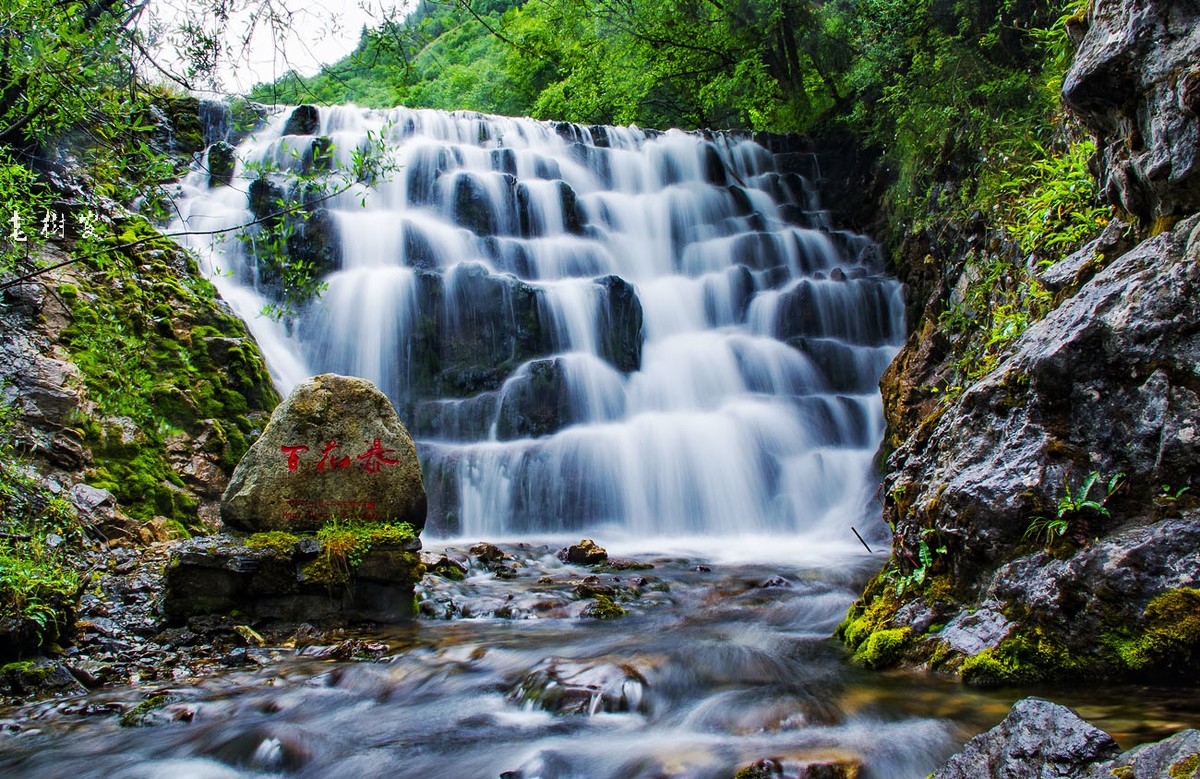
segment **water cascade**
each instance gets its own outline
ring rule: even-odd
[[[232,186],[213,185],[202,169],[186,178],[180,212],[185,229],[211,232],[253,220],[255,197],[296,190],[295,177],[325,158],[333,170],[347,168],[373,137],[382,137],[396,174],[315,203],[289,253],[326,271],[324,292],[278,323],[257,313],[278,294],[278,281],[242,240],[224,235],[191,236],[222,293],[250,321],[282,390],[308,375],[329,371],[371,378],[391,397],[419,443],[431,502],[431,535],[489,537],[600,530],[634,537],[753,534],[846,537],[846,526],[866,510],[873,490],[871,462],[884,428],[876,382],[904,338],[900,285],[881,274],[876,247],[864,237],[832,230],[807,180],[794,171],[808,156],[778,157],[745,135],[574,126],[486,115],[402,109],[370,111],[350,106],[322,109],[307,128],[284,110],[239,146]]]

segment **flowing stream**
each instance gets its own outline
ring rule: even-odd
[[[120,727],[119,717],[152,692],[134,685],[0,714],[0,775],[40,777],[426,777],[536,779],[729,778],[740,767],[769,757],[785,776],[922,777],[975,732],[996,722],[1017,694],[963,690],[956,682],[856,670],[829,636],[883,557],[863,551],[850,526],[885,549],[872,464],[884,428],[877,381],[904,338],[901,287],[883,273],[872,242],[831,228],[803,171],[818,173],[810,155],[774,154],[748,137],[557,125],[491,115],[322,108],[308,134],[283,134],[291,112],[282,112],[238,147],[232,186],[212,186],[204,169],[183,181],[180,216],[221,295],[250,323],[282,392],[309,375],[330,371],[371,378],[389,395],[417,440],[431,504],[425,542],[470,566],[461,583],[428,575],[419,588],[421,619],[371,635],[371,660],[351,661],[326,649],[297,645],[243,650],[241,669],[199,681],[182,677],[139,728]],[[344,167],[379,139],[397,172],[372,188],[359,184],[314,205],[289,249],[324,273],[324,294],[278,321],[258,313],[279,300],[279,271],[234,238],[211,234],[254,218],[249,194],[298,198],[295,174]],[[1058,691],[1055,696],[1127,738],[1161,735],[1187,706],[1164,692],[1113,690],[1109,705]],[[598,572],[561,563],[552,553],[585,534],[637,566]],[[595,592],[607,592],[629,612],[618,619],[588,619]],[[462,541],[500,541],[509,558],[498,564],[470,557]]]

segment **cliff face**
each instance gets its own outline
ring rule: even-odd
[[[869,666],[906,662],[959,673],[970,682],[1003,683],[1091,673],[1164,675],[1185,669],[1200,645],[1200,510],[1193,492],[1200,489],[1200,126],[1200,3],[1097,0],[1090,11],[1073,65],[1064,82],[1064,100],[1099,139],[1095,170],[1107,196],[1140,230],[1115,222],[1101,237],[1042,273],[1041,283],[1055,294],[1055,309],[1027,330],[995,368],[951,400],[928,391],[946,371],[945,345],[935,318],[955,284],[910,280],[912,287],[932,296],[909,341],[882,382],[888,424],[884,517],[894,530],[893,556],[838,632]]]

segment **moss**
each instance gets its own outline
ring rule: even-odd
[[[1200,753],[1194,753],[1186,757],[1173,763],[1169,768],[1168,773],[1171,779],[1193,779],[1200,767]]]
[[[619,618],[627,614],[626,610],[615,602],[613,598],[606,595],[596,595],[595,601],[588,606],[583,612],[583,616],[603,620]]]
[[[416,533],[408,523],[367,523],[332,520],[318,531],[317,538],[321,543],[321,552],[318,557],[303,568],[302,572],[306,579],[329,586],[347,584],[364,556],[372,547],[400,545],[415,538]],[[413,578],[420,578],[420,572]]]
[[[655,567],[653,564],[629,560],[618,560],[610,560],[597,564],[592,567],[592,572],[603,573],[614,573],[624,571],[649,570]]]
[[[903,603],[893,587],[889,586],[885,572],[889,569],[885,567],[868,585],[862,598],[851,607],[846,618],[835,630],[835,634],[851,651],[857,651],[876,631],[890,629],[891,619]]]
[[[1035,628],[1028,632],[1008,638],[996,646],[964,660],[961,670],[963,682],[979,686],[1004,686],[1040,682],[1072,675],[1081,669],[1079,661],[1071,655],[1062,644],[1039,628]]]
[[[30,672],[34,667],[33,661],[27,660],[22,660],[8,663],[0,667],[0,675],[18,675]]]
[[[228,475],[247,448],[246,439],[260,433],[266,419],[251,420],[249,411],[269,411],[278,401],[262,360],[246,337],[244,325],[220,310],[213,287],[200,278],[171,270],[187,257],[143,218],[117,218],[107,252],[96,260],[101,271],[81,275],[62,297],[71,310],[72,322],[63,333],[72,361],[79,367],[96,416],[79,421],[94,456],[95,471],[89,480],[112,491],[128,514],[143,521],[160,514],[191,528],[198,524],[196,498],[187,493],[165,447],[171,432],[201,433],[216,419],[220,428],[209,438],[220,443],[220,451],[209,451]],[[234,345],[229,360],[213,360],[207,338]],[[118,418],[129,418],[138,432],[131,440],[120,427],[103,422]]]
[[[1118,766],[1111,769],[1110,774],[1115,779],[1135,779],[1135,773],[1132,766],[1127,765],[1123,766]]]
[[[282,556],[291,556],[295,546],[299,540],[299,536],[283,531],[270,531],[251,535],[245,543],[248,548],[263,548],[272,550]]]
[[[882,669],[894,666],[901,660],[910,643],[911,629],[906,627],[873,631],[859,646],[853,657],[855,662],[872,669]]]
[[[1122,664],[1132,671],[1188,671],[1200,657],[1200,589],[1180,588],[1165,593],[1152,600],[1145,610],[1136,634],[1130,637],[1109,637],[1109,646],[1114,649]]]
[[[128,728],[145,726],[149,724],[148,718],[151,713],[177,700],[176,696],[165,692],[160,692],[150,696],[122,715],[119,721],[120,726]]]
[[[772,779],[776,775],[770,769],[758,764],[746,766],[739,769],[734,775],[734,779]]]

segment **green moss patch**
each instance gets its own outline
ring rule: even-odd
[[[261,358],[242,323],[219,306],[214,287],[197,275],[194,262],[142,218],[117,219],[105,243],[79,249],[98,252],[94,260],[97,269],[59,287],[72,319],[63,334],[72,361],[80,368],[89,399],[95,404],[94,416],[81,422],[81,431],[95,458],[94,484],[111,490],[127,514],[144,521],[158,514],[196,528],[196,500],[187,493],[167,454],[167,439],[180,431],[195,435],[208,430],[207,448],[228,474],[265,424],[265,414],[279,402]],[[191,272],[182,274],[176,267],[182,262]],[[114,425],[124,418],[132,425]]]
[[[622,607],[610,596],[597,594],[595,597],[594,602],[588,605],[583,612],[583,616],[595,619],[603,620],[620,618],[629,612]]]
[[[1169,767],[1168,774],[1171,779],[1193,779],[1200,768],[1200,754],[1194,753],[1174,763]]]
[[[1079,661],[1071,655],[1063,644],[1039,628],[1035,628],[1030,631],[1010,637],[997,646],[967,658],[963,663],[961,670],[963,682],[979,686],[1001,686],[1034,683],[1071,675],[1083,669]]]
[[[414,529],[407,523],[365,523],[353,521],[332,520],[319,530],[316,536],[321,545],[321,553],[316,559],[304,567],[303,572],[306,579],[331,586],[347,584],[369,550],[375,547],[386,546],[399,546],[417,537]],[[414,580],[420,578],[421,572],[415,571]]]
[[[300,537],[284,531],[271,531],[251,535],[245,542],[248,548],[261,548],[270,549],[282,556],[290,556],[293,552],[295,546]]]
[[[1140,624],[1133,635],[1109,636],[1107,643],[1114,650],[1120,663],[1128,669],[1136,672],[1159,673],[1184,672],[1195,668],[1196,661],[1200,661],[1200,589],[1180,588],[1165,593],[1152,600],[1145,610]]]

